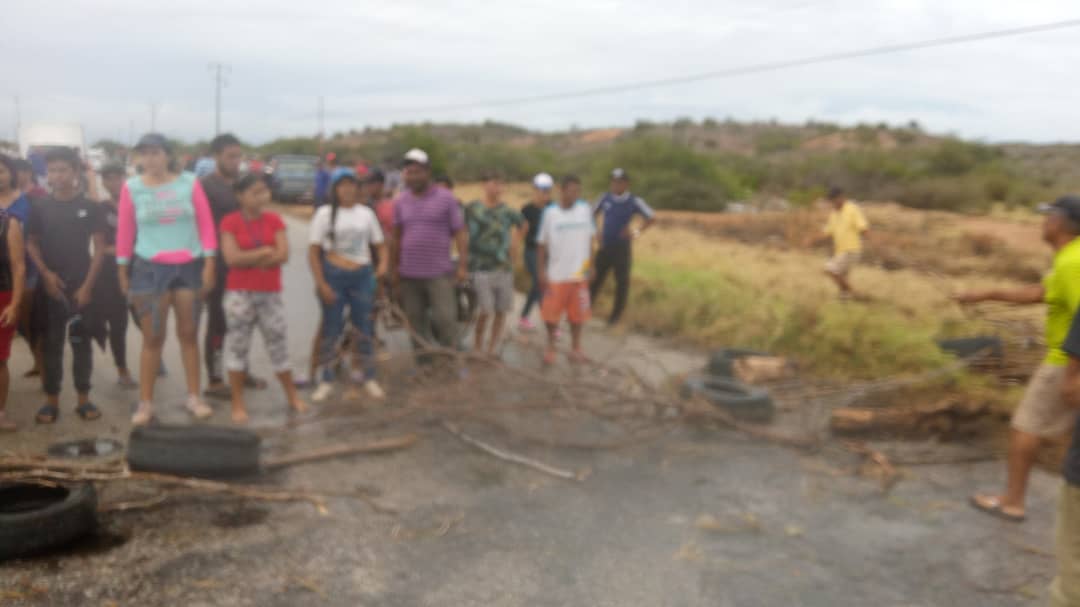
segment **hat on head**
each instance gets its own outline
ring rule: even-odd
[[[539,173],[534,177],[533,182],[534,187],[540,190],[549,190],[553,188],[554,184],[554,180],[550,174],[546,173]]]
[[[345,167],[341,167],[334,170],[331,174],[331,190],[342,180],[350,180],[356,183],[361,183],[353,169]]]
[[[1074,195],[1065,195],[1050,203],[1043,203],[1038,206],[1038,211],[1045,214],[1052,213],[1059,213],[1074,222],[1080,224],[1080,196]]]
[[[144,150],[148,148],[156,147],[161,149],[168,153],[172,150],[170,144],[164,135],[157,133],[147,133],[141,137],[135,146],[135,151]]]
[[[405,153],[403,160],[403,165],[406,166],[412,164],[417,164],[425,166],[429,165],[429,158],[427,153],[419,148],[414,148]]]
[[[629,180],[629,174],[625,169],[621,168],[616,168],[612,170],[610,177],[614,180]]]

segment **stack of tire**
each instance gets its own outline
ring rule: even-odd
[[[735,363],[738,359],[753,356],[769,356],[766,354],[750,350],[730,348],[718,350],[711,354],[704,373],[686,379],[683,386],[683,397],[702,397],[717,407],[724,410],[738,420],[754,423],[766,423],[771,421],[775,415],[775,404],[767,390],[742,383],[735,376]]]

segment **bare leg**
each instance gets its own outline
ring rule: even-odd
[[[1026,494],[1029,476],[1035,462],[1042,441],[1040,437],[1013,429],[1011,434],[1008,461],[1008,473],[1005,493],[1002,498],[1003,509],[1014,511],[1023,512],[1025,508]]]
[[[303,413],[307,411],[308,407],[307,403],[300,398],[292,377],[292,372],[288,370],[277,373],[280,382],[286,395],[287,401],[290,407],[297,413]]]
[[[571,324],[572,351],[579,354],[582,353],[581,344],[581,340],[583,332],[583,324]]]
[[[544,357],[544,363],[548,365],[554,364],[557,354],[556,345],[558,325],[553,323],[546,323],[548,339]]]
[[[149,312],[141,316],[139,320],[143,341],[140,357],[139,381],[140,399],[141,403],[149,404],[153,402],[154,389],[160,367],[163,347],[165,340],[167,320],[167,312],[171,297],[167,294],[160,298],[156,306],[156,314],[159,318],[159,322],[155,323],[154,319],[155,313]]]
[[[177,321],[176,333],[180,344],[188,393],[191,397],[199,395],[201,365],[198,338],[197,308],[198,304],[196,291],[190,290],[179,290],[173,292],[173,307]]]
[[[488,313],[478,313],[476,319],[475,335],[474,344],[474,349],[479,352],[484,349],[484,339],[488,318]]]
[[[1040,437],[1014,429],[1011,432],[1007,465],[1007,479],[1004,493],[999,497],[988,495],[976,495],[973,499],[977,502],[986,506],[992,505],[995,501],[1000,503],[1000,510],[1006,514],[1020,516],[1025,514],[1026,491],[1031,470],[1034,466],[1039,449],[1043,441]]]
[[[850,284],[845,276],[827,271],[826,273],[834,282],[842,293],[847,294],[853,293]]]
[[[495,314],[491,330],[491,336],[488,351],[488,355],[494,355],[497,346],[500,341],[506,322],[506,313],[499,312]]]
[[[241,424],[246,424],[249,420],[244,393],[244,385],[247,374],[243,371],[228,371],[228,378],[231,390],[232,406],[232,419],[234,423]]]
[[[317,374],[319,365],[320,347],[322,339],[322,323],[321,320],[313,338],[311,352],[309,363],[308,377],[310,381],[317,383],[318,379]]]

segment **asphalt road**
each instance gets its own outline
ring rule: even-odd
[[[1058,479],[1039,471],[1033,479],[1028,523],[1013,525],[973,513],[964,503],[971,492],[998,486],[1004,468],[1000,462],[917,467],[887,494],[876,480],[853,475],[854,460],[840,453],[803,453],[715,430],[684,428],[660,439],[621,450],[593,452],[528,447],[523,452],[562,467],[593,470],[584,483],[562,481],[492,459],[431,426],[417,446],[391,455],[347,458],[291,468],[261,481],[274,486],[333,490],[371,488],[380,503],[400,511],[397,516],[376,513],[362,501],[335,497],[324,516],[307,504],[271,504],[212,498],[185,498],[157,509],[104,515],[100,534],[64,553],[0,565],[0,605],[277,606],[587,606],[591,607],[916,606],[985,607],[1043,604],[1053,568],[1051,530]],[[73,415],[69,379],[65,381],[64,412],[56,427],[34,427],[31,416],[42,400],[33,380],[14,379],[10,411],[24,429],[0,438],[2,450],[34,453],[55,440],[94,436],[125,437],[133,394],[114,386],[115,375],[105,355],[98,355],[93,398],[107,413],[103,420],[84,424]],[[289,219],[289,234],[296,253],[285,270],[293,362],[302,369],[318,317],[302,252],[305,224]],[[175,341],[166,346],[170,376],[164,380],[158,405],[165,421],[186,421]],[[284,400],[274,387],[250,398],[256,428],[273,429],[284,423]],[[667,371],[682,372],[696,364],[696,353],[679,352],[638,337],[632,340],[663,358]],[[634,349],[610,336],[589,333],[589,349],[594,357],[617,362]],[[387,376],[391,405],[412,388],[404,370]],[[527,349],[512,344],[506,356],[516,364],[537,364]],[[27,367],[24,344],[15,344],[14,375]],[[265,375],[269,361],[257,349],[252,368]],[[129,352],[137,353],[137,332],[130,332]],[[504,390],[512,396],[517,384],[507,375]],[[221,405],[214,423],[226,423],[226,408]],[[404,347],[400,334],[390,339],[393,349]]]

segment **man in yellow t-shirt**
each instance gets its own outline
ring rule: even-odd
[[[824,236],[820,240],[831,238],[834,249],[834,255],[825,265],[825,272],[837,284],[843,299],[854,295],[847,276],[860,259],[862,252],[862,240],[870,227],[863,213],[855,203],[847,199],[843,190],[837,187],[829,189],[828,200],[833,209],[823,232]]]
[[[1019,522],[1025,518],[1025,500],[1028,478],[1042,443],[1065,436],[1073,426],[1078,413],[1063,400],[1062,391],[1069,357],[1062,348],[1080,305],[1080,196],[1063,196],[1053,203],[1041,206],[1039,210],[1047,215],[1043,225],[1043,238],[1055,251],[1052,269],[1040,283],[1018,288],[967,292],[953,296],[958,303],[968,304],[986,301],[1046,305],[1045,336],[1047,355],[1030,380],[1023,397],[1012,417],[1005,489],[1001,494],[977,494],[971,497],[971,504],[977,509],[1008,521]]]

